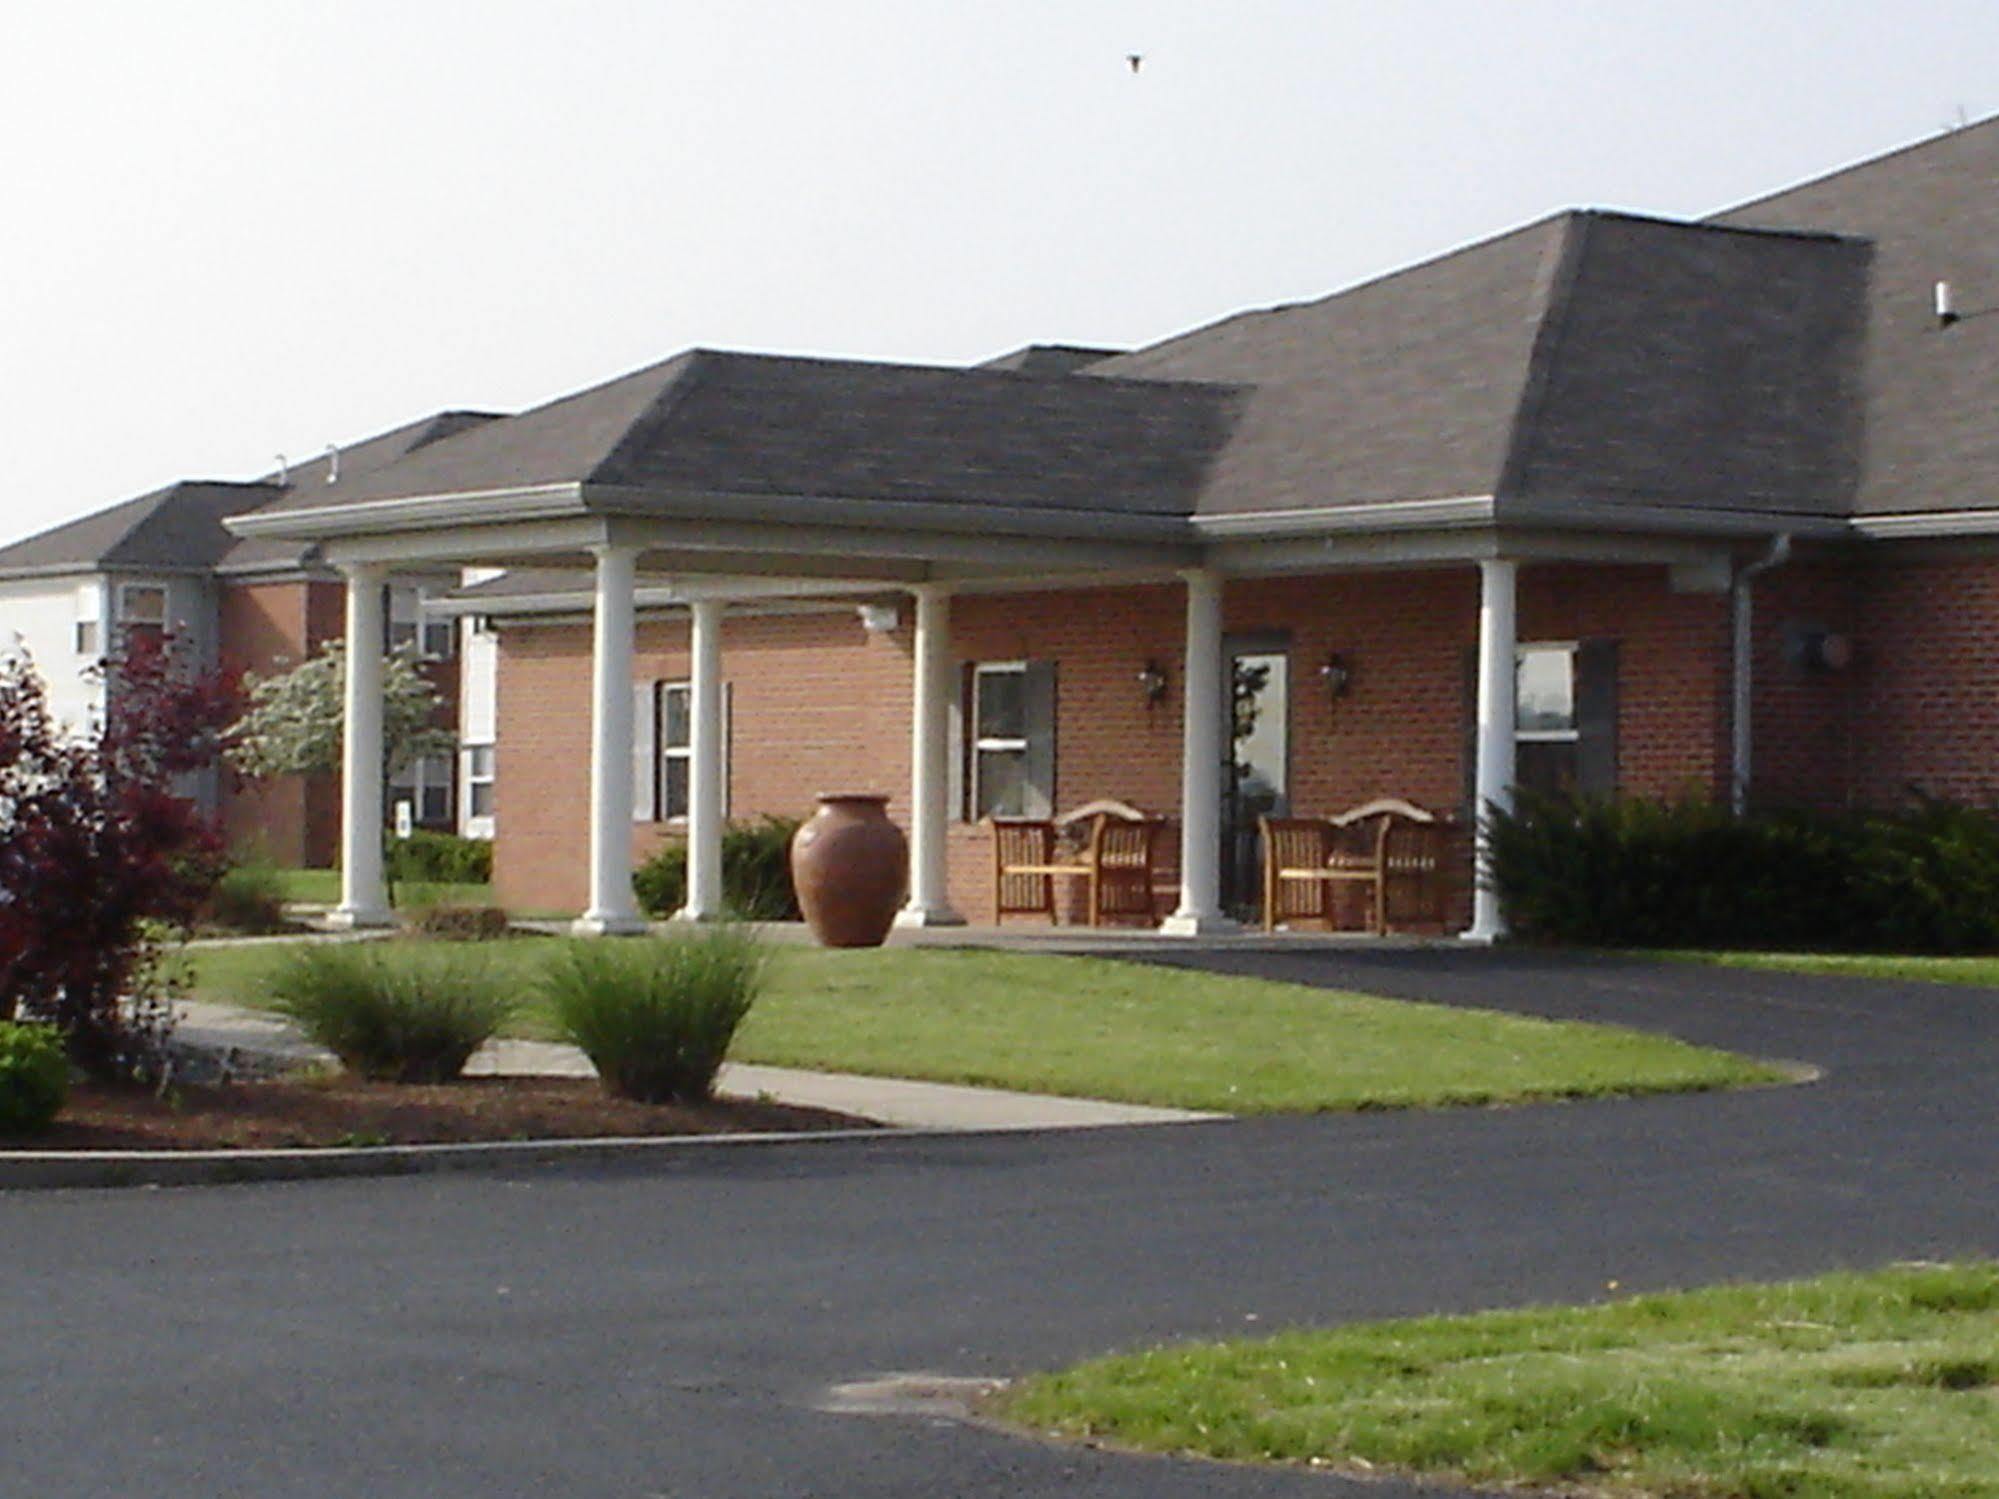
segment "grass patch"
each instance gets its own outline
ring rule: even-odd
[[[1740,969],[1862,978],[1901,982],[1924,982],[1999,988],[1999,956],[1932,956],[1766,952],[1675,949],[1652,951],[1640,955],[1666,961],[1700,963]]]
[[[491,883],[456,883],[413,881],[397,881],[392,889],[395,909],[413,911],[439,905],[484,906],[494,903]],[[274,872],[279,890],[285,903],[336,906],[341,898],[341,872],[337,870],[311,869],[282,869]]]
[[[1602,1493],[1801,1499],[1991,1499],[1999,1494],[1999,1263],[1968,1263],[1642,1297],[1597,1307],[1524,1310],[1287,1333],[1265,1341],[1173,1346],[1024,1380],[995,1400],[1006,1419],[1062,1435],[1226,1459],[1393,1471],[1480,1485],[1560,1486]]]
[[[1242,1113],[1481,1104],[1726,1087],[1782,1081],[1784,1074],[1746,1059],[1630,1030],[1432,1006],[1128,963],[1033,954],[931,949],[840,951],[783,947],[772,952],[766,987],[729,1053],[736,1060]],[[189,954],[196,997],[255,1006],[277,955],[270,948],[201,949]],[[491,956],[523,993],[532,988],[545,943],[528,941],[498,945]],[[532,1006],[515,1021],[515,1033],[553,1036],[553,1016]]]

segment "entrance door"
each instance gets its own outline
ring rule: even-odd
[[[1281,636],[1231,637],[1224,642],[1231,686],[1226,721],[1228,757],[1223,784],[1221,890],[1223,908],[1240,919],[1255,915],[1260,897],[1260,815],[1282,816],[1288,812],[1288,638]]]

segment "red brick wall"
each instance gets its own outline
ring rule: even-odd
[[[1858,747],[1853,770],[1854,799],[1871,805],[1898,802],[1913,785],[1933,795],[1986,804],[1999,803],[1999,559],[1985,557],[1967,560],[1878,563],[1867,568],[1856,625],[1857,658],[1851,676],[1853,737]]]
[[[891,795],[890,814],[906,826],[909,771],[910,610],[894,633],[871,635],[862,629],[853,608],[823,614],[728,616],[723,625],[723,674],[731,689],[731,731],[728,757],[730,816],[741,820],[761,813],[808,816],[818,791],[879,791]],[[579,911],[586,905],[590,695],[588,625],[505,627],[499,653],[495,873],[498,897],[511,905],[533,910]],[[635,680],[682,681],[689,675],[688,626],[684,621],[645,621],[639,626]],[[634,860],[644,859],[676,830],[647,822],[634,827]]]
[[[339,583],[295,581],[222,585],[219,600],[219,660],[226,667],[268,675],[298,663],[328,638],[338,638],[343,629],[343,591]],[[233,850],[287,866],[326,867],[332,863],[338,840],[338,788],[335,776],[288,777],[224,788],[221,805],[224,830]]]
[[[1227,630],[1291,632],[1291,799],[1301,811],[1329,813],[1382,794],[1458,811],[1466,783],[1467,654],[1476,640],[1478,580],[1470,568],[1237,581],[1224,595]],[[954,654],[962,661],[1026,659],[1056,662],[1056,805],[1063,808],[1106,795],[1178,816],[1185,594],[1177,584],[1057,593],[959,596],[953,603]],[[828,614],[730,618],[724,628],[724,676],[732,684],[731,815],[740,818],[768,811],[802,815],[820,789],[876,789],[891,795],[891,814],[907,826],[910,609],[895,633],[869,637],[845,608]],[[1648,794],[1727,790],[1728,606],[1725,595],[1672,593],[1664,568],[1523,567],[1518,608],[1522,640],[1615,637],[1620,643],[1619,775],[1625,788]],[[589,629],[581,625],[506,628],[501,644],[497,867],[502,899],[535,909],[580,910],[586,897]],[[955,823],[950,838],[950,898],[971,920],[990,919],[990,850],[982,830]],[[637,666],[641,679],[681,680],[687,672],[685,623],[643,624]],[[1317,668],[1336,650],[1353,668],[1352,690],[1335,703],[1324,690]],[[1136,674],[1152,658],[1170,673],[1168,699],[1149,708]],[[655,848],[664,830],[647,825],[634,831],[635,856]]]

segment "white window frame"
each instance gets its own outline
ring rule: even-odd
[[[454,824],[456,809],[453,788],[453,762],[456,757],[448,753],[420,757],[399,771],[391,781],[392,801],[406,799],[412,803],[413,820],[417,825],[434,827]],[[442,789],[445,807],[440,817],[425,816],[424,801],[426,792]],[[441,779],[427,773],[427,769],[441,769]]]
[[[489,822],[494,815],[491,800],[496,783],[496,745],[490,742],[463,745],[463,807],[466,819]],[[478,793],[482,788],[488,792],[488,804],[483,811],[478,808]],[[484,772],[479,769],[482,754],[484,758]]]
[[[436,661],[453,659],[456,653],[456,623],[448,617],[430,617],[425,610],[426,593],[421,585],[390,585],[386,645],[391,653],[407,645],[419,660]]]
[[[990,816],[1009,816],[1018,814],[991,811],[985,807],[982,782],[983,755],[1006,753],[1018,755],[1021,767],[1020,784],[1025,785],[1029,744],[1025,721],[1021,736],[993,736],[980,733],[981,682],[988,675],[1015,675],[1021,679],[1023,710],[1025,714],[1026,681],[1028,661],[1022,660],[983,662],[974,664],[970,709],[972,721],[971,788],[971,812],[974,821]]]
[[[691,803],[693,708],[691,681],[660,681],[656,695],[658,777],[658,821],[683,826],[688,818],[687,806],[676,812],[670,809],[669,798],[671,782],[667,767],[676,760],[685,766],[683,785],[686,796]],[[667,738],[667,727],[670,720],[668,701],[675,694],[680,694],[685,700],[683,719],[687,732],[686,743],[670,744]]]
[[[165,629],[170,608],[169,590],[164,582],[122,582],[117,586],[116,607],[116,620],[119,626],[139,625]],[[130,607],[131,596],[141,593],[158,594],[159,610],[156,618],[135,614]]]
[[[75,624],[74,651],[76,655],[95,661],[103,655],[101,622],[94,618],[77,620]]]
[[[678,760],[686,765],[684,787],[691,803],[694,712],[691,680],[656,680],[652,696],[655,788],[651,821],[677,828],[686,828],[689,810],[668,811],[669,782],[667,765]],[[730,816],[731,751],[733,722],[733,683],[722,683],[721,725],[721,766],[723,817]],[[685,695],[687,740],[684,744],[669,744],[666,739],[668,719],[667,700],[674,692]]]
[[[1515,743],[1580,743],[1580,703],[1578,697],[1579,684],[1577,674],[1578,640],[1521,642],[1515,649],[1516,686],[1516,716]],[[1549,654],[1560,653],[1566,656],[1569,673],[1570,709],[1570,726],[1563,729],[1521,729],[1517,722],[1517,674],[1523,659],[1531,653]]]

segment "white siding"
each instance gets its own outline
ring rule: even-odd
[[[102,687],[87,673],[100,653],[79,654],[76,649],[79,620],[99,620],[99,639],[103,639],[103,584],[101,578],[71,577],[0,582],[0,650],[27,652],[45,685],[54,717],[74,730],[86,730],[98,721]]]
[[[459,829],[462,836],[489,839],[495,835],[495,821],[492,816],[474,817],[471,810],[469,759],[471,747],[495,745],[497,730],[497,634],[475,628],[476,621],[467,619],[460,621],[460,692],[459,715],[460,765]],[[462,579],[467,586],[501,575],[504,569],[467,568]]]

